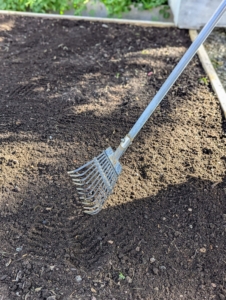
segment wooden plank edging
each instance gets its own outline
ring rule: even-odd
[[[123,19],[111,18],[91,17],[82,16],[66,15],[51,14],[39,13],[21,12],[2,10],[0,10],[0,14],[12,15],[16,15],[26,17],[36,17],[52,19],[62,19],[77,20],[75,21],[81,20],[94,22],[96,21],[110,23],[128,24],[133,25],[143,26],[162,27],[175,27],[175,24],[172,22],[165,22],[145,21],[135,20]]]

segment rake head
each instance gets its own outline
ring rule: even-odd
[[[122,168],[119,162],[114,159],[114,151],[110,148],[106,148],[100,155],[96,157],[91,161],[79,168],[75,170],[68,172],[76,186],[77,191],[84,208],[84,212],[91,215],[97,214],[101,210],[103,205],[112,191],[117,181],[118,177],[121,172]]]

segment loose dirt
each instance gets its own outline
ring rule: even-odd
[[[220,107],[197,57],[195,57],[142,130],[122,160],[123,170],[113,194],[99,214],[91,217],[83,214],[78,198],[67,172],[83,164],[109,146],[115,149],[170,73],[190,44],[187,31],[173,28],[157,28],[78,21],[37,19],[11,16],[0,16],[0,139],[1,143],[0,154],[0,300],[24,299],[28,300],[43,299],[93,299],[131,300],[140,299],[201,299],[226,299],[226,172],[226,139]]]

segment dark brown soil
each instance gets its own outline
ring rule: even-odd
[[[226,136],[223,130],[220,106],[209,85],[202,84],[201,78],[206,77],[197,57],[195,57],[138,136],[122,160],[124,168],[114,192],[101,212],[94,216],[84,215],[73,186],[66,172],[84,164],[109,146],[116,147],[163,83],[190,43],[187,31],[171,28],[167,29],[96,23],[0,16],[0,137],[1,141],[0,158],[0,180],[1,184],[0,207],[0,300],[23,299],[29,300],[42,299],[97,299],[127,300],[144,299],[226,299],[226,149]]]

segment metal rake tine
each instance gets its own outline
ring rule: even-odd
[[[110,159],[108,149],[102,153],[91,161],[83,166],[69,173],[72,178],[72,182],[76,185],[76,189],[80,199],[83,205],[84,211],[89,214],[95,214],[100,210],[108,196],[111,192],[116,181],[118,176],[116,172],[115,168]],[[110,153],[113,153],[112,149]],[[82,173],[78,173],[79,170]]]
[[[100,155],[96,158],[94,158],[94,162],[97,163],[98,162],[100,164],[104,163],[102,162],[104,161],[108,161],[108,157],[107,159],[106,155],[102,154],[103,155]]]
[[[93,194],[88,197],[86,197],[86,201],[88,201],[92,202],[92,200],[90,199],[92,199],[96,196],[99,191],[101,187],[101,183],[100,180],[96,186],[95,185],[95,190],[97,190],[93,193],[95,194]],[[97,185],[100,184],[99,186]]]
[[[85,184],[83,183],[77,182],[74,180],[72,180],[75,185],[79,186],[83,186]]]
[[[94,189],[96,189],[93,195],[89,196],[90,197],[85,197],[85,201],[89,201],[89,203],[92,203],[95,199],[96,196],[100,190],[102,186],[100,184],[99,186]]]
[[[89,179],[86,183],[86,185],[87,185],[91,182],[93,178],[98,176],[99,173],[99,169],[98,171],[97,169],[95,174],[92,174],[94,175],[90,178]]]
[[[101,189],[102,187],[103,189],[105,185],[103,181],[102,180],[102,184],[100,183],[101,184],[97,187],[96,185],[95,190],[95,191],[93,195],[92,195],[87,198],[86,197],[86,201],[89,201],[90,203],[94,202],[91,200],[94,199],[94,198],[98,193]]]
[[[95,175],[93,175],[92,178],[90,178],[86,183],[86,184],[90,184],[89,183]],[[99,170],[97,168],[97,172],[94,174],[99,174]],[[106,166],[107,164],[107,160],[105,164]],[[88,176],[87,175],[87,177],[88,177]]]
[[[84,178],[78,179],[73,178],[73,175],[70,176],[74,179],[71,179],[75,182],[79,182],[83,181],[84,182],[96,171],[95,175],[96,173],[97,175],[98,171],[96,168],[92,168],[94,169]],[[82,184],[84,184],[83,182]]]
[[[96,200],[92,203],[82,203],[85,205],[84,208],[84,209],[92,211],[94,209],[100,206],[101,202],[100,204],[101,201],[100,200]],[[87,205],[89,206],[86,206]]]
[[[83,191],[85,189],[81,188],[77,188],[78,191],[82,190]]]
[[[96,172],[89,180],[89,181],[82,185],[85,185],[84,189],[88,191],[88,189],[92,187],[96,181],[100,178],[99,173],[100,172]]]
[[[95,180],[90,184],[92,185],[87,186],[85,189],[86,192],[89,193],[94,189],[96,189],[96,187],[97,187],[100,182],[101,184],[102,179],[100,175],[99,176],[95,178]]]
[[[96,166],[95,163],[97,161],[94,161],[98,158],[95,159],[95,158],[91,161],[90,161],[86,164],[77,169],[73,170],[74,171],[69,171],[68,173],[71,177],[75,177],[82,176],[85,174],[94,167]],[[92,167],[91,165],[86,171],[85,169],[85,172],[77,174],[77,175],[73,173],[76,173],[90,165],[91,163]],[[99,156],[99,161],[102,162],[103,160],[103,159],[107,160],[106,157],[105,157],[102,155]]]
[[[85,212],[87,213],[95,211],[97,209],[101,209],[103,205],[103,203],[105,199],[108,194],[104,195],[101,195],[101,198],[103,198],[95,201],[95,205],[90,206],[86,207],[88,206],[84,206]]]
[[[96,159],[98,160],[102,158],[106,158],[105,152],[104,154],[103,152],[97,156]]]
[[[86,197],[85,201],[82,202],[82,204],[90,206],[92,206],[98,202],[99,201],[98,198],[99,200],[98,196],[96,197],[95,198],[93,194],[92,198],[87,199]],[[95,194],[97,194],[96,192]],[[98,191],[99,193],[99,190]]]
[[[103,176],[104,176],[107,181],[109,181],[109,179],[106,175],[107,172],[115,173],[115,171],[111,165],[109,165],[109,163],[105,165],[102,169],[102,170],[104,174]]]
[[[106,169],[106,173],[108,170],[108,172],[106,175],[107,178],[109,179],[113,178],[112,177],[115,173],[115,172],[112,167],[110,170],[110,167],[107,171]],[[108,175],[110,176],[108,177],[107,175]]]
[[[93,159],[90,163],[85,165],[79,169],[75,170],[70,176],[72,177],[72,182],[76,185],[76,189],[80,199],[83,206],[84,212],[91,215],[98,213],[101,209],[104,203],[108,196],[111,192],[117,180],[118,175],[117,174],[115,168],[108,155],[106,150],[101,154],[97,157]],[[75,174],[78,170],[83,171],[81,174]]]
[[[101,179],[96,186],[90,191],[89,192],[89,193],[93,193],[94,191],[94,194],[93,194],[87,198],[85,199],[88,200],[92,201],[91,199],[95,197],[97,194],[100,189],[101,191],[101,188],[105,187],[105,185],[103,181]]]
[[[94,159],[89,163],[79,169],[75,170],[70,175],[72,178],[72,182],[76,185],[76,189],[80,199],[83,206],[84,212],[91,215],[98,213],[101,209],[104,203],[108,196],[111,192],[116,181],[118,176],[114,166],[110,159],[108,154],[107,150]],[[82,173],[76,174],[77,170],[83,171]]]
[[[76,183],[72,181],[73,184],[77,186],[76,187],[78,194],[82,194],[81,193],[83,194],[84,189],[82,188],[78,188],[77,185],[78,187],[77,183]]]
[[[88,170],[82,174],[78,175],[71,175],[73,181],[77,183],[74,183],[78,185],[83,185],[84,183],[84,181],[87,185],[93,178],[92,176],[88,181],[88,182],[85,182],[89,177],[93,174],[93,176],[97,175],[99,172],[100,171],[96,168],[95,164],[90,168],[89,169],[89,170],[93,168],[93,170],[89,173],[88,174],[85,178],[76,179],[72,177],[75,177],[77,178],[79,175],[80,177],[88,172]],[[108,162],[106,158],[104,162],[104,167],[107,166]],[[95,172],[96,170],[96,172],[94,175],[93,173]]]
[[[93,162],[92,162],[88,165],[92,164],[91,166],[82,173],[78,173],[78,171],[83,169],[87,166],[85,165],[82,167],[73,171],[70,171],[74,173],[68,174],[73,178],[75,178],[83,176],[88,172],[94,167],[95,167],[95,163]],[[78,174],[75,174],[76,173]]]
[[[105,175],[107,178],[108,183],[109,181],[112,182],[112,177],[109,178]],[[114,175],[114,170],[112,170],[110,174],[109,172],[110,176],[112,176]]]
[[[89,163],[85,165],[80,168],[73,171],[71,171],[73,175],[72,175],[69,173],[71,177],[72,177],[74,181],[81,180],[85,180],[85,178],[79,178],[77,177],[81,177],[85,175],[91,170],[93,169],[94,171],[96,168],[95,160],[91,161],[90,164],[92,164],[89,168],[82,173],[78,174],[74,174],[76,171],[76,173],[80,170],[84,168],[88,165],[89,165]],[[104,156],[103,156],[100,161],[101,162],[102,162],[104,158],[105,158],[107,164],[107,160]],[[89,178],[89,173],[88,176]]]
[[[83,192],[78,192],[79,195],[85,195],[85,193]]]
[[[84,168],[91,164],[92,162],[93,164],[93,161],[89,161],[89,162],[82,166],[77,169],[70,171],[67,172],[69,175],[79,171]]]
[[[86,210],[84,210],[84,213],[91,215],[94,215],[98,213],[98,211],[99,213],[102,208],[103,207],[101,207],[100,207],[94,211]]]
[[[84,207],[84,213],[94,215],[92,214],[96,214],[94,213],[100,211],[102,207],[97,205],[94,209],[90,209],[86,207]]]
[[[87,204],[89,206],[94,206],[92,205],[97,203],[95,202],[99,202],[99,197],[100,197],[104,195],[105,197],[108,193],[108,190],[104,184],[103,185],[99,187],[97,191],[96,190],[95,195],[92,195],[93,200],[94,199],[93,201],[89,201],[87,202],[88,199],[87,198],[85,202],[83,202],[83,204]],[[95,196],[98,192],[99,196],[98,198],[98,195],[96,198]]]
[[[94,181],[91,185],[92,186],[87,186],[84,190],[82,194],[85,195],[85,193],[89,194],[94,192],[94,194],[92,194],[88,197],[84,196],[84,201],[81,203],[88,206],[87,209],[92,210],[96,207],[100,206],[111,191],[110,187],[106,187],[106,182],[103,181],[103,178],[99,177],[99,180]],[[101,167],[103,173],[105,173],[104,178],[105,176],[105,181],[109,182],[109,180],[115,182],[114,174],[115,172],[114,168],[111,164],[111,162],[107,159],[103,160],[105,163]],[[87,182],[88,183],[91,181],[93,177]]]

